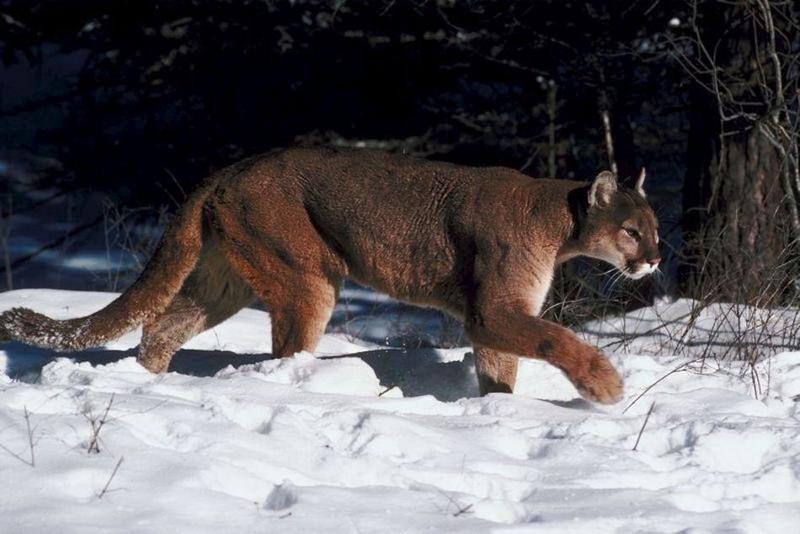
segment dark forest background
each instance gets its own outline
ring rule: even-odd
[[[471,165],[506,165],[538,177],[590,179],[601,169],[613,167],[624,181],[647,167],[649,195],[660,215],[665,276],[620,290],[604,276],[587,276],[596,267],[578,262],[563,269],[555,283],[552,314],[580,313],[586,303],[613,296],[622,308],[647,302],[662,293],[708,300],[736,300],[760,305],[793,303],[797,295],[797,238],[800,234],[798,145],[798,60],[800,56],[800,6],[794,1],[747,0],[645,1],[316,0],[0,1],[0,151],[4,221],[33,201],[20,192],[38,188],[59,192],[81,190],[101,191],[118,205],[153,218],[157,206],[174,206],[186,191],[212,171],[248,155],[283,146],[328,144],[372,147]],[[26,260],[5,251],[4,273],[11,272]]]

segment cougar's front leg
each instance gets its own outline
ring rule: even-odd
[[[518,362],[518,357],[514,354],[508,354],[477,345],[474,348],[475,362],[480,394],[485,395],[489,393],[512,393],[516,382]]]
[[[465,312],[465,329],[473,344],[502,354],[541,359],[559,368],[573,384],[583,397],[592,401],[607,404],[620,401],[623,390],[622,379],[606,357],[597,349],[581,341],[569,329],[537,317],[552,276],[553,263],[542,261],[537,267],[524,258],[507,257],[504,262],[497,261],[494,254],[476,258],[476,271],[475,290]],[[482,368],[477,364],[479,375]]]
[[[605,356],[597,349],[581,341],[568,329],[536,317],[526,316],[523,312],[505,309],[491,308],[476,312],[475,316],[466,321],[466,331],[473,342],[500,352],[541,359],[559,368],[573,384],[583,397],[594,402],[609,404],[619,401],[622,397],[623,387],[622,379]]]

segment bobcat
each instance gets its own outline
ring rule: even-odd
[[[643,193],[644,170],[633,188],[620,187],[612,173],[604,170],[592,182],[534,179],[506,167],[474,168],[366,150],[322,148],[289,149],[241,161],[212,175],[181,207],[140,277],[125,293],[102,310],[82,318],[59,321],[20,307],[0,314],[0,338],[63,351],[99,346],[142,324],[138,361],[151,372],[165,372],[174,353],[191,337],[219,323],[258,298],[271,314],[273,353],[280,358],[315,348],[330,318],[341,282],[347,277],[403,301],[438,308],[461,319],[474,348],[480,392],[512,392],[516,378],[518,356],[542,359],[561,369],[584,398],[601,403],[614,403],[622,397],[622,379],[601,352],[579,340],[569,329],[538,318],[557,264],[580,255],[603,259],[633,279],[652,273],[659,263],[657,221]]]

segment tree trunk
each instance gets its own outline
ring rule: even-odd
[[[784,272],[782,280],[776,280],[786,260],[792,234],[788,221],[782,178],[783,163],[777,151],[758,127],[758,120],[769,112],[758,74],[770,73],[764,68],[765,61],[753,42],[752,26],[741,19],[748,13],[743,5],[726,7],[721,16],[704,18],[704,32],[718,37],[705,43],[715,47],[720,88],[715,93],[697,85],[691,93],[690,119],[691,123],[687,154],[687,172],[683,189],[685,254],[681,271],[683,287],[689,294],[715,300],[733,300],[764,305],[776,302],[789,287],[791,280]],[[740,102],[749,102],[749,116],[742,115]],[[714,87],[713,80],[707,80],[707,87]]]

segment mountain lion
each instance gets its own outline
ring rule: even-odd
[[[474,348],[480,393],[513,391],[519,356],[542,359],[561,369],[584,398],[601,403],[616,403],[622,396],[622,380],[603,353],[579,340],[569,329],[538,318],[557,264],[580,255],[603,259],[633,279],[654,272],[659,262],[657,222],[642,190],[643,170],[634,188],[620,187],[611,172],[603,171],[590,183],[562,180],[533,179],[507,167],[474,168],[366,150],[322,148],[285,150],[239,162],[212,175],[180,208],[140,277],[126,292],[102,310],[82,318],[59,321],[21,307],[0,314],[0,337],[65,352],[99,346],[143,325],[138,361],[152,372],[166,371],[175,352],[191,337],[221,322],[258,298],[271,314],[273,354],[282,357],[315,349],[331,316],[341,282],[347,277],[405,302],[441,309],[462,320]]]

